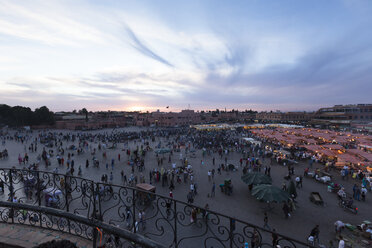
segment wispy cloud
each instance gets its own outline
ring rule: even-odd
[[[174,67],[171,63],[154,52],[147,46],[143,44],[136,35],[131,28],[127,26],[126,28],[125,28],[132,42],[131,44],[133,48],[134,48],[141,53],[146,56],[159,62],[171,67]]]
[[[3,17],[0,21],[0,33],[13,36],[13,37],[31,40],[41,42],[48,45],[64,45],[81,46],[81,42],[91,42],[103,44],[109,35],[106,33],[100,31],[92,25],[86,24],[80,20],[77,16],[72,15],[67,9],[55,3],[55,5],[44,2],[25,3],[25,5],[15,4],[14,1],[2,1],[0,7],[0,13]]]

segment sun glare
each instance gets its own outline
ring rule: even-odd
[[[141,106],[132,106],[127,108],[129,109],[127,110],[132,111],[144,111],[148,108]]]

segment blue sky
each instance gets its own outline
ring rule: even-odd
[[[86,108],[90,110],[164,110],[167,105],[173,112],[189,107],[193,109],[213,109],[217,108],[271,110],[315,110],[322,106],[353,103],[372,103],[372,1],[333,0],[305,1],[258,1],[201,1],[97,1],[70,0],[62,1],[34,1],[0,0],[0,102],[12,105],[24,105],[33,108],[46,105],[55,111]]]

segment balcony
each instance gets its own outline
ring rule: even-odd
[[[254,233],[258,234],[259,247],[272,247],[272,232],[255,225],[212,211],[159,195],[131,187],[126,187],[95,182],[87,179],[40,171],[13,169],[0,169],[0,177],[4,182],[4,193],[0,198],[0,222],[11,225],[17,224],[57,231],[85,239],[91,243],[91,247],[99,247],[110,241],[113,247],[238,247],[243,247],[246,242],[250,243]],[[307,244],[285,236],[278,233],[277,243],[282,247],[312,247]]]

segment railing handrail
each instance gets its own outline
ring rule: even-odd
[[[80,223],[90,226],[95,228],[96,227],[105,231],[113,235],[120,236],[118,237],[137,243],[135,244],[144,245],[145,247],[158,248],[164,248],[164,246],[142,235],[125,230],[98,220],[94,218],[90,219],[80,215],[68,212],[53,208],[41,206],[37,206],[26,204],[21,203],[4,201],[0,201],[0,207],[4,207],[8,208],[19,209],[41,213],[68,219]]]
[[[234,217],[219,213],[215,211],[198,206],[179,200],[174,199],[164,195],[162,195],[133,187],[131,186],[126,186],[115,184],[111,184],[100,182],[98,182],[88,179],[82,177],[63,174],[40,170],[23,169],[15,168],[0,168],[0,170],[22,171],[30,173],[30,172],[51,174],[56,176],[65,177],[69,177],[86,181],[91,183],[95,185],[99,184],[100,185],[116,187],[128,189],[139,192],[144,192],[151,195],[158,196],[169,201],[186,205],[191,207],[195,207],[201,210],[203,210],[211,214],[229,219],[233,219],[245,225],[264,232],[277,235],[281,238],[292,241],[298,244],[303,245],[310,248],[315,248],[312,245],[287,236],[280,233],[269,230],[257,225],[243,221],[240,218]],[[27,206],[32,206],[34,205],[21,204]],[[39,208],[45,208],[50,209],[52,208],[42,207],[38,207]],[[108,226],[113,227],[112,224]],[[106,224],[103,221],[102,224]],[[88,220],[90,220],[86,218],[82,217]],[[118,228],[120,230],[124,230],[119,228]],[[64,211],[59,210],[60,212]],[[126,232],[133,233],[128,231]]]

